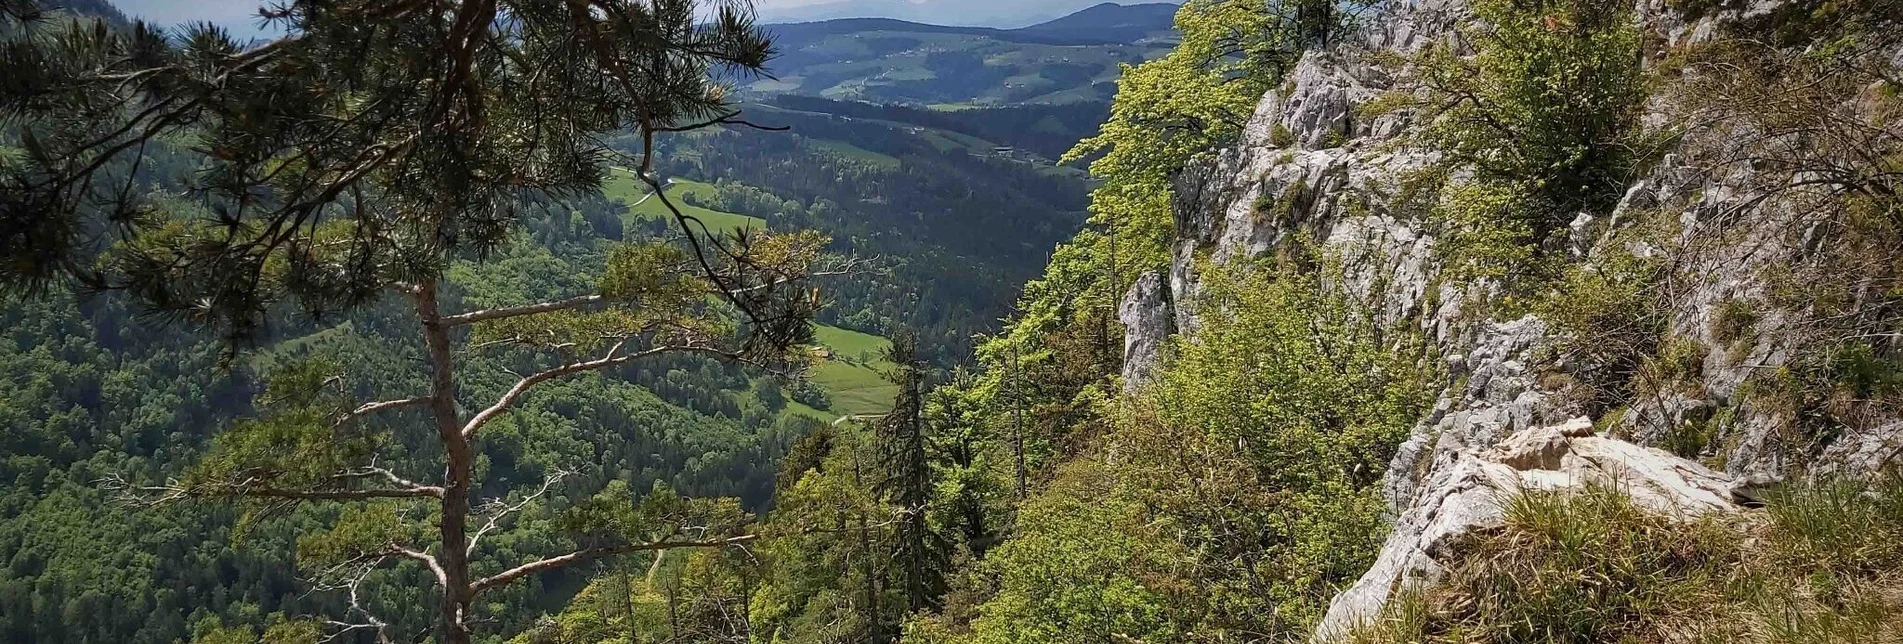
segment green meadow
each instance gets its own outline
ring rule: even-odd
[[[665,188],[667,196],[682,213],[700,220],[712,232],[723,232],[749,228],[765,229],[766,221],[760,218],[714,210],[686,203],[685,197],[690,194],[703,201],[711,199],[714,189],[712,184],[674,178]],[[612,168],[602,187],[605,196],[621,202],[630,208],[624,219],[629,222],[670,218],[672,214],[661,200],[651,197],[647,185],[640,181],[630,169]]]

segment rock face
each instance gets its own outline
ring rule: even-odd
[[[1357,583],[1335,597],[1317,631],[1317,640],[1335,639],[1356,625],[1376,617],[1388,600],[1406,589],[1437,580],[1451,565],[1459,543],[1470,534],[1503,526],[1502,501],[1522,490],[1561,491],[1592,485],[1613,486],[1630,493],[1636,503],[1653,511],[1687,517],[1742,509],[1734,499],[1735,482],[1729,477],[1663,451],[1594,435],[1591,422],[1582,417],[1560,424],[1521,431],[1486,449],[1464,448],[1447,466],[1436,468],[1399,517],[1375,564]]]
[[[1459,534],[1497,524],[1498,508],[1483,502],[1505,488],[1634,479],[1665,507],[1685,513],[1728,509],[1728,480],[1761,482],[1820,474],[1866,474],[1903,459],[1903,419],[1876,414],[1821,443],[1792,443],[1787,412],[1756,406],[1748,395],[1747,380],[1803,357],[1793,329],[1802,326],[1801,314],[1771,307],[1765,268],[1809,252],[1804,238],[1790,235],[1804,208],[1767,193],[1752,167],[1699,168],[1696,152],[1734,144],[1722,135],[1688,136],[1646,175],[1631,182],[1613,212],[1578,217],[1570,228],[1569,259],[1589,271],[1619,255],[1662,259],[1677,290],[1666,304],[1664,337],[1693,346],[1701,358],[1696,379],[1632,401],[1622,413],[1597,419],[1608,434],[1631,442],[1581,435],[1581,400],[1554,364],[1552,349],[1564,339],[1540,318],[1491,319],[1474,304],[1490,296],[1490,284],[1448,284],[1428,216],[1398,198],[1410,174],[1438,163],[1441,155],[1406,136],[1417,124],[1407,109],[1364,118],[1358,106],[1404,86],[1369,53],[1407,53],[1452,36],[1454,26],[1471,18],[1464,0],[1414,0],[1370,25],[1359,41],[1303,56],[1284,85],[1261,99],[1236,146],[1189,165],[1175,180],[1175,240],[1167,275],[1146,275],[1127,295],[1120,313],[1126,328],[1126,383],[1151,378],[1164,334],[1197,332],[1199,273],[1271,255],[1293,239],[1322,240],[1324,253],[1341,265],[1323,284],[1363,304],[1392,332],[1420,333],[1444,360],[1445,384],[1390,463],[1383,489],[1398,526],[1374,570],[1334,602],[1326,625],[1334,629],[1371,614],[1402,584],[1433,577],[1439,545]],[[1665,0],[1636,0],[1637,16],[1672,46],[1713,38],[1726,11],[1689,20]],[[1661,444],[1688,424],[1706,425],[1709,436],[1695,458],[1725,473],[1644,446]],[[1712,321],[1740,301],[1758,306],[1753,331],[1743,338],[1721,337]],[[1644,244],[1614,240],[1614,233],[1643,217],[1674,224],[1675,237]],[[1656,102],[1643,120],[1656,124],[1668,116]]]
[[[1135,389],[1149,380],[1160,361],[1161,346],[1173,331],[1167,291],[1161,274],[1151,271],[1140,276],[1125,296],[1119,308],[1119,319],[1125,328],[1125,341],[1122,379],[1127,390]]]
[[[1459,285],[1443,282],[1434,234],[1424,215],[1396,198],[1410,174],[1438,163],[1440,154],[1406,138],[1415,117],[1406,110],[1363,119],[1356,107],[1399,86],[1391,71],[1369,62],[1371,52],[1406,53],[1449,35],[1469,14],[1462,0],[1422,0],[1401,5],[1368,29],[1361,41],[1305,55],[1289,73],[1288,83],[1262,98],[1236,146],[1189,165],[1175,180],[1175,245],[1164,296],[1175,333],[1196,332],[1200,262],[1226,265],[1271,254],[1295,238],[1324,240],[1325,252],[1341,261],[1339,278],[1328,284],[1364,304],[1395,330],[1420,331],[1448,358],[1449,385],[1393,463],[1386,487],[1398,513],[1417,480],[1447,463],[1448,449],[1488,445],[1526,428],[1583,413],[1568,391],[1541,386],[1541,353],[1560,339],[1537,317],[1503,322],[1486,319],[1471,303],[1489,294],[1487,283]],[[1583,215],[1573,222],[1569,254],[1589,270],[1606,257],[1623,254],[1662,259],[1676,268],[1664,337],[1694,344],[1703,357],[1698,380],[1635,401],[1609,427],[1640,444],[1658,444],[1687,424],[1713,423],[1701,457],[1735,475],[1774,478],[1819,472],[1863,474],[1903,458],[1903,418],[1874,417],[1844,431],[1830,444],[1793,444],[1787,418],[1754,405],[1743,392],[1750,377],[1800,358],[1793,314],[1767,306],[1766,268],[1812,251],[1788,235],[1803,208],[1768,196],[1749,166],[1710,171],[1672,153],[1626,188],[1617,208],[1606,216]],[[1661,0],[1639,0],[1636,13],[1675,44],[1712,37],[1714,16],[1688,21]],[[1678,237],[1650,247],[1612,241],[1612,233],[1643,215],[1677,220]],[[1742,302],[1759,307],[1753,331],[1743,340],[1718,336],[1713,323],[1725,308]],[[1151,369],[1155,317],[1126,307],[1138,370]],[[1753,204],[1749,216],[1738,214],[1740,204]]]

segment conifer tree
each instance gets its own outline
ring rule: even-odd
[[[271,320],[298,313],[319,317],[377,301],[399,301],[415,311],[428,385],[423,391],[355,392],[347,366],[316,361],[279,370],[257,401],[258,417],[223,430],[199,463],[175,480],[110,482],[139,504],[223,499],[257,513],[308,502],[342,505],[329,529],[299,539],[300,558],[319,588],[345,592],[352,614],[298,627],[370,633],[383,642],[405,638],[358,600],[374,570],[394,565],[420,566],[435,581],[438,642],[470,642],[481,596],[537,573],[635,551],[742,544],[744,518],[735,505],[658,493],[641,500],[618,482],[558,520],[574,540],[569,549],[490,571],[471,565],[480,546],[558,484],[559,472],[541,485],[478,502],[484,429],[543,383],[669,354],[694,353],[786,371],[800,367],[818,297],[808,286],[824,240],[813,234],[719,236],[675,206],[653,169],[656,135],[741,124],[714,75],[758,72],[772,51],[743,2],[676,0],[282,0],[260,11],[284,36],[249,45],[208,24],[167,32],[139,22],[124,29],[45,11],[33,0],[0,0],[0,291],[27,296],[64,288],[118,292],[159,315],[220,333],[237,349],[269,338]],[[443,281],[451,261],[482,258],[508,240],[526,198],[566,198],[594,191],[616,162],[630,166],[674,215],[684,242],[627,244],[613,249],[592,293],[518,306],[459,311]],[[500,396],[475,401],[458,365],[478,351],[515,351],[522,371]],[[179,147],[203,160],[173,198],[153,199],[145,161],[152,151]],[[600,139],[631,129],[644,143],[632,158],[617,160]]]
[[[899,387],[893,408],[875,425],[884,473],[880,486],[887,499],[896,509],[894,560],[908,611],[915,611],[927,606],[938,594],[938,584],[932,579],[939,569],[931,560],[941,548],[936,548],[926,516],[934,491],[924,426],[925,366],[919,358],[914,338],[908,334],[899,334],[883,357],[894,365],[887,378]]]

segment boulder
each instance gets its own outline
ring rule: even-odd
[[[1639,506],[1672,516],[1687,517],[1742,510],[1739,500],[1740,484],[1724,474],[1663,451],[1595,435],[1591,421],[1582,417],[1515,433],[1489,448],[1463,450],[1450,467],[1436,468],[1399,517],[1375,564],[1351,587],[1335,597],[1315,633],[1318,641],[1335,639],[1376,616],[1396,593],[1437,580],[1451,567],[1458,548],[1470,535],[1504,526],[1503,502],[1523,490],[1561,491],[1593,485],[1611,486],[1628,493]]]

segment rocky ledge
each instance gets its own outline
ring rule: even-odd
[[[1398,593],[1440,580],[1471,536],[1504,526],[1504,501],[1522,491],[1565,491],[1605,485],[1626,492],[1639,506],[1671,516],[1690,518],[1712,513],[1740,511],[1751,490],[1733,478],[1667,452],[1595,435],[1590,420],[1580,417],[1563,423],[1518,432],[1490,448],[1461,451],[1451,467],[1437,468],[1399,517],[1375,564],[1353,586],[1336,596],[1316,632],[1318,642],[1337,638],[1377,615]]]

